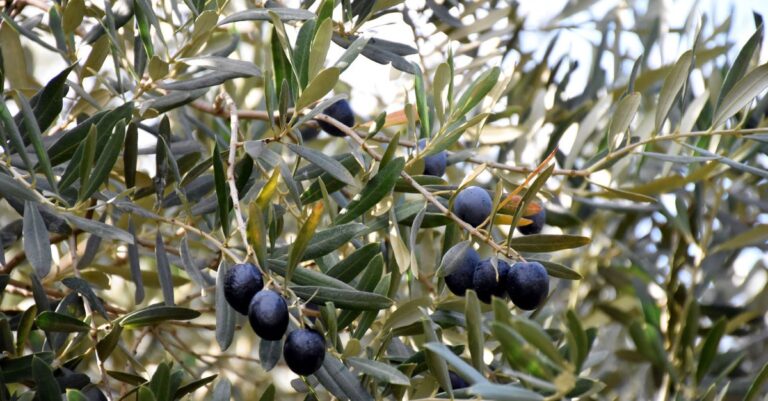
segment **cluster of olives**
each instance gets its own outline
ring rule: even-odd
[[[482,302],[490,303],[492,296],[503,298],[507,294],[516,306],[525,310],[532,310],[538,308],[546,298],[549,290],[549,279],[545,268],[539,262],[518,262],[511,266],[506,261],[499,259],[495,268],[490,258],[481,260],[479,254],[470,247],[463,255],[458,267],[445,277],[445,282],[451,292],[460,296],[465,295],[467,289],[473,288]],[[480,187],[471,186],[462,190],[455,198],[453,212],[460,218],[474,227],[481,225],[490,216],[492,209],[492,201],[489,192]],[[533,222],[517,228],[524,235],[537,234],[542,231],[545,220],[545,213],[543,207],[538,213],[525,217]]]
[[[251,326],[256,334],[262,339],[272,341],[279,341],[285,334],[288,326],[289,318],[288,306],[284,298],[277,292],[273,290],[263,290],[264,285],[262,273],[254,264],[248,263],[236,265],[225,273],[224,280],[224,294],[227,301],[236,311],[248,317]],[[317,371],[321,366],[324,359],[326,346],[324,337],[318,332],[314,330],[301,328],[290,332],[287,336],[283,348],[283,357],[288,367],[295,373],[301,375],[309,375]]]
[[[526,310],[533,310],[539,307],[547,297],[549,289],[549,279],[546,269],[538,262],[518,262],[511,266],[503,260],[499,259],[495,269],[490,258],[481,260],[479,255],[473,248],[469,248],[464,254],[456,269],[449,274],[445,276],[445,283],[451,292],[460,296],[464,296],[467,290],[471,288],[477,293],[478,299],[485,303],[490,303],[492,295],[501,298],[507,294],[517,307]]]

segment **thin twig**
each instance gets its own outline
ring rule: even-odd
[[[586,169],[588,175],[600,170],[614,160],[627,155],[635,149],[652,143],[670,141],[675,141],[679,139],[695,137],[710,136],[739,136],[749,134],[768,132],[768,127],[761,127],[763,128],[743,129],[713,130],[705,131],[693,131],[685,133],[679,133],[667,135],[661,135],[652,137],[626,146],[608,154],[602,159],[593,165]]]
[[[479,240],[487,244],[497,252],[511,258],[522,260],[521,254],[510,248],[509,252],[493,241],[488,239],[478,230],[454,214],[435,198],[435,196],[417,182],[406,171],[401,171],[400,176],[410,185],[415,189],[428,201],[444,214]],[[319,114],[314,118],[333,125],[357,142],[362,149],[376,160],[381,161],[381,156],[375,150],[371,149],[359,135],[352,129],[341,123],[335,119],[325,114]]]
[[[227,179],[230,190],[230,196],[232,200],[235,217],[237,225],[242,241],[246,248],[247,253],[246,258],[250,257],[254,252],[247,238],[246,227],[242,214],[235,178],[235,174],[236,152],[239,134],[239,120],[236,106],[233,100],[226,92],[222,92],[222,96],[230,115],[230,148],[228,154]]]
[[[536,171],[538,167],[517,166],[513,166],[493,161],[485,160],[472,156],[465,159],[464,161],[476,164],[485,164],[489,167],[510,172],[522,174],[529,174]],[[588,176],[589,172],[585,170],[559,169],[555,169],[551,175],[576,176]],[[369,138],[382,143],[389,143],[392,139],[379,135]],[[414,147],[417,145],[414,142],[406,140],[399,140],[398,144],[401,146],[410,147]]]

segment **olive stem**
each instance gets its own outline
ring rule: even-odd
[[[414,188],[428,201],[434,205],[444,214],[479,240],[487,244],[497,252],[511,258],[523,260],[522,256],[513,249],[506,250],[495,242],[486,238],[480,231],[454,214],[435,198],[433,194],[417,182],[406,171],[401,171],[400,176]],[[331,124],[350,137],[367,153],[373,157],[376,161],[381,161],[382,157],[374,150],[369,147],[356,131],[333,118],[324,114],[318,114],[314,119]]]
[[[236,152],[239,134],[239,122],[236,105],[230,96],[223,90],[221,96],[222,96],[226,105],[229,110],[230,118],[230,148],[228,154],[227,180],[230,190],[230,196],[232,200],[237,227],[244,245],[247,253],[245,257],[246,259],[255,253],[252,248],[247,239],[246,226],[242,215],[236,183],[234,170],[236,162]]]

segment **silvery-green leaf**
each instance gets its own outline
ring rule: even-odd
[[[222,261],[219,265],[216,282],[215,302],[216,308],[216,340],[223,352],[230,346],[234,336],[236,317],[236,312],[228,303],[224,295],[224,277],[228,268],[227,263]]]
[[[23,231],[23,240],[24,250],[27,258],[34,268],[38,277],[43,278],[50,272],[52,263],[51,245],[48,231],[41,215],[36,205],[29,201],[24,204]]]

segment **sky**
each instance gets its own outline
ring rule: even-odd
[[[579,65],[565,94],[574,97],[584,86],[589,72],[593,50],[600,40],[599,32],[589,23],[578,28],[542,31],[561,11],[569,0],[518,0],[520,14],[526,17],[526,28],[521,40],[522,50],[543,53],[546,44],[558,32],[560,37],[554,51],[555,56],[566,54],[573,60],[579,60]],[[720,24],[732,11],[733,15],[731,39],[735,44],[732,59],[740,47],[754,31],[752,11],[756,11],[768,18],[768,0],[653,0],[649,13],[659,12],[666,28],[678,28],[684,26],[689,12],[696,3],[698,13],[706,15],[708,19]],[[410,77],[398,73],[388,66],[382,66],[367,60],[358,60],[345,73],[342,79],[354,88],[354,104],[359,114],[372,116],[383,107],[391,111],[402,107],[402,93],[413,85]],[[408,44],[414,43],[411,31],[394,13],[390,18],[383,18],[365,26],[366,34]],[[649,55],[651,64],[657,66],[673,63],[681,53],[690,48],[691,43],[681,43],[676,35],[671,34],[664,38],[663,52],[655,51]],[[610,9],[620,2],[615,0],[601,0],[587,11],[576,15],[569,20],[575,24],[594,18],[600,18]],[[638,57],[642,50],[638,41],[625,34],[621,49],[631,56]],[[608,83],[612,80],[611,73],[613,68],[610,57],[605,57],[602,64],[609,74]],[[406,0],[405,4],[413,10],[423,7],[423,0]],[[341,55],[342,49],[332,45],[330,60]],[[768,47],[764,43],[761,58],[763,62],[768,61]],[[631,23],[631,13],[623,12],[621,18]],[[648,9],[647,1],[639,2],[641,9]],[[430,50],[430,43],[422,43],[422,49]],[[444,37],[438,34],[433,36],[438,43]],[[541,7],[544,1],[547,7]]]

